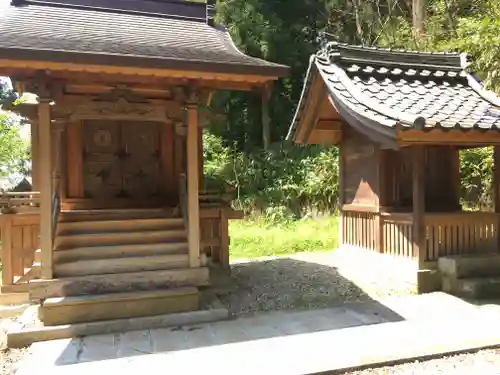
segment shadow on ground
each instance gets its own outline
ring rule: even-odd
[[[227,306],[232,314],[240,316],[252,313],[265,311],[326,308],[343,304],[347,302],[364,301],[372,301],[368,294],[352,281],[341,275],[339,270],[335,267],[289,258],[281,258],[267,261],[251,262],[232,265],[231,276],[225,278],[220,275],[214,275],[214,281],[219,299]]]
[[[224,276],[219,272],[213,272],[213,285],[212,290],[238,319],[215,323],[85,337],[71,340],[58,357],[55,364],[59,366],[94,361],[217,346],[225,344],[235,344],[294,335],[307,334],[318,332],[379,323],[402,321],[402,317],[385,306],[373,300],[360,288],[354,283],[341,275],[336,268],[309,262],[287,258],[274,260],[233,265],[231,275]]]

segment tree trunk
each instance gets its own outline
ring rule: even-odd
[[[423,37],[424,33],[425,5],[425,0],[413,0],[412,12],[413,14],[413,26],[416,39],[421,39]]]

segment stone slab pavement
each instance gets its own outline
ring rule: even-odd
[[[486,310],[443,293],[433,293],[421,296],[393,297],[385,300],[362,303],[353,303],[322,310],[293,312],[273,312],[235,320],[207,324],[104,335],[37,343],[32,346],[32,355],[22,363],[16,375],[28,375],[43,373],[54,375],[99,374],[119,373],[123,375],[145,373],[149,375],[162,374],[193,374],[198,372],[224,374],[313,374],[335,372],[373,364],[382,364],[401,360],[500,345],[500,307]]]

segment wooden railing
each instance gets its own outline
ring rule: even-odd
[[[38,212],[35,211],[30,213],[8,214],[0,215],[0,219],[2,240],[1,252],[2,256],[2,285],[5,286],[21,282],[26,275],[26,273],[30,271],[34,261],[36,251],[39,247],[39,224],[40,218]]]
[[[494,213],[474,212],[459,212],[455,213],[429,213],[425,214],[426,243],[425,262],[435,262],[439,257],[453,255],[494,252],[500,251],[498,244],[498,229],[500,221],[500,215]],[[415,252],[413,234],[413,213],[388,213],[364,212],[344,210],[342,216],[343,231],[342,229],[343,244],[351,245],[392,255],[415,259],[420,255]]]
[[[383,245],[382,246],[381,252],[392,255],[405,257],[408,258],[415,258],[419,255],[414,253],[413,238],[413,219],[411,214],[403,213],[381,213],[381,228]]]
[[[344,244],[355,246],[371,250],[377,250],[377,241],[379,233],[378,220],[378,214],[373,212],[365,212],[344,210],[342,214],[342,236]]]
[[[56,233],[57,235],[57,225],[58,223],[61,206],[61,202],[60,198],[59,189],[57,186],[53,193],[52,202],[52,241],[54,244]]]
[[[443,256],[464,254],[493,252],[498,251],[498,225],[499,215],[494,213],[478,212],[460,212],[456,213],[446,213],[426,214],[425,220],[427,236],[426,257],[426,261],[434,261]]]
[[[40,206],[40,192],[2,192],[0,195],[0,207],[2,213],[11,213],[31,211],[36,208]]]

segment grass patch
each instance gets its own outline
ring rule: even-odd
[[[327,218],[310,219],[306,219],[280,224],[270,224],[261,219],[253,220],[249,220],[231,221],[229,230],[231,239],[230,255],[233,259],[283,255],[299,252],[307,252],[331,250],[337,247],[338,243],[338,217],[325,217]]]

